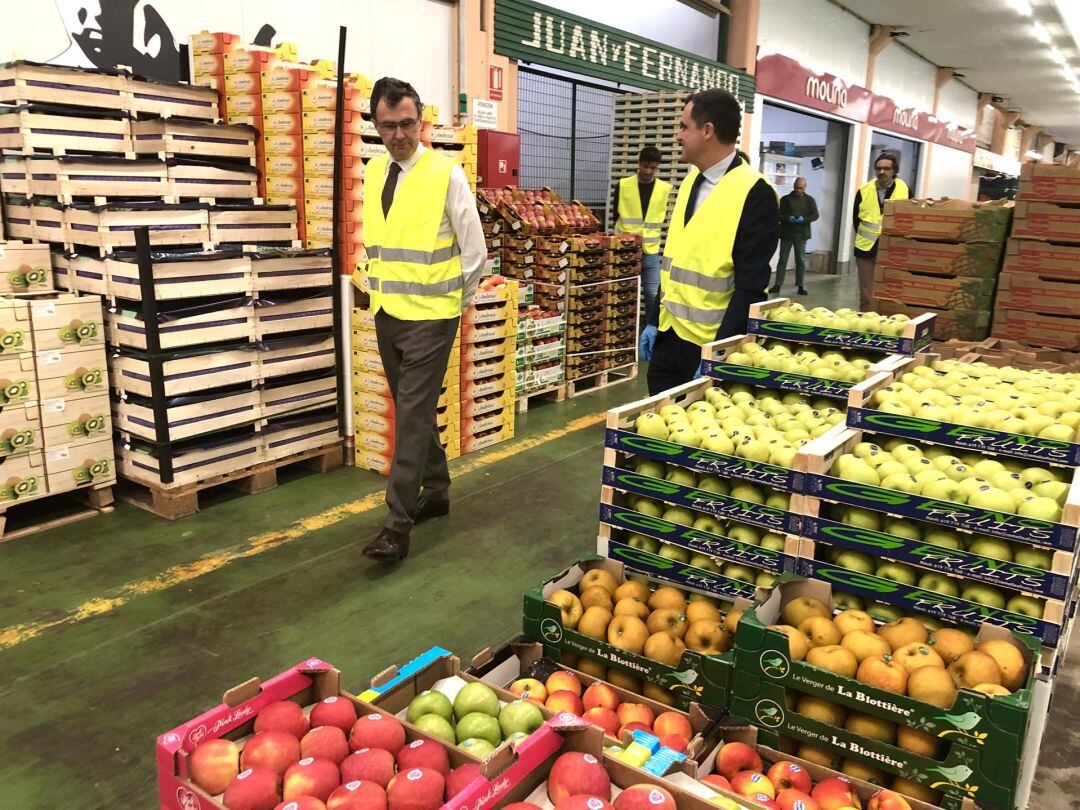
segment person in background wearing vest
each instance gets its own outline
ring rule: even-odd
[[[366,269],[380,355],[395,405],[396,442],[385,498],[390,512],[383,529],[362,551],[367,557],[394,563],[408,555],[411,527],[426,520],[448,514],[450,477],[436,424],[437,402],[461,317],[474,295],[488,253],[476,204],[462,167],[419,144],[423,106],[415,89],[406,82],[384,76],[374,84],[370,105],[376,128],[389,154],[370,159],[365,172],[363,237],[368,259]]]
[[[878,241],[882,227],[884,200],[889,199],[909,199],[909,190],[904,181],[898,178],[899,160],[893,153],[882,153],[874,163],[876,179],[868,182],[859,189],[854,202],[853,217],[853,226],[856,232],[854,250],[859,282],[859,310],[864,311],[870,310],[872,303],[875,261]]]
[[[806,193],[807,181],[802,177],[795,179],[792,192],[781,198],[779,206],[779,222],[780,250],[774,286],[769,291],[771,295],[780,293],[784,280],[789,254],[794,248],[797,292],[801,296],[809,295],[804,286],[806,245],[811,236],[810,224],[820,218],[814,198]]]
[[[673,185],[655,178],[663,155],[655,146],[646,146],[639,153],[637,173],[622,179],[617,185],[613,209],[616,217],[615,228],[616,232],[642,235],[643,248],[641,279],[647,313],[657,297],[660,283],[660,261],[661,231],[667,216],[668,204]]]
[[[650,394],[655,394],[694,379],[699,369],[702,344],[746,332],[749,306],[764,299],[771,274],[771,260],[778,242],[778,199],[771,184],[734,151],[743,115],[737,100],[727,91],[711,89],[694,94],[683,110],[677,137],[682,149],[680,159],[694,166],[679,188],[664,250],[659,298],[647,317],[640,341],[641,358],[650,362],[647,379]]]

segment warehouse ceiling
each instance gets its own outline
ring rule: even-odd
[[[976,90],[1002,96],[1006,107],[1022,109],[1024,123],[1042,127],[1043,132],[1080,149],[1080,82],[1067,80],[1062,65],[1052,59],[1050,48],[1056,47],[1066,66],[1080,73],[1080,0],[874,0],[832,0],[868,23],[891,26],[909,35],[899,40],[908,48],[938,66],[951,67],[964,75],[963,82]]]

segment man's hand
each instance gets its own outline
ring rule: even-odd
[[[647,362],[651,360],[652,355],[655,342],[658,332],[658,327],[651,325],[647,325],[641,333],[639,343],[639,351],[642,359]]]

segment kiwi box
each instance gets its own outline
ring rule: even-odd
[[[976,644],[993,640],[1011,645],[1022,658],[1028,674],[1021,687],[1007,697],[994,697],[966,688],[958,689],[955,702],[947,709],[873,686],[797,659],[785,634],[771,627],[783,623],[807,598],[819,601],[831,614],[836,609],[828,583],[811,580],[786,582],[743,614],[737,629],[731,713],[748,719],[759,728],[759,740],[778,748],[781,737],[787,737],[916,782],[943,794],[942,807],[959,807],[965,798],[975,800],[980,807],[1010,810],[1016,806],[1017,790],[1025,760],[1036,757],[1041,733],[1036,724],[1044,720],[1049,701],[1049,685],[1030,676],[1037,649],[1031,640],[990,625],[980,626]],[[938,759],[833,725],[830,718],[797,712],[789,701],[791,692],[797,697],[811,696],[845,712],[848,708],[881,722],[883,729],[896,724],[935,736],[944,755]]]
[[[577,629],[577,618],[565,618],[559,606],[547,600],[557,591],[577,588],[591,571],[604,571],[622,581],[628,572],[622,562],[596,557],[582,560],[527,592],[524,597],[523,631],[527,637],[543,644],[548,657],[557,656],[562,650],[600,663],[663,688],[676,708],[686,710],[693,701],[711,709],[726,710],[734,656],[729,652],[716,655],[705,655],[687,650],[682,653],[677,665],[673,666],[656,662],[639,653],[634,653],[613,645],[606,640],[585,635]]]
[[[50,251],[47,245],[9,241],[0,243],[0,293],[19,293],[45,291],[52,288],[52,275]]]

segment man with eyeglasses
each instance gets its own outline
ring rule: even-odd
[[[436,423],[438,398],[462,313],[467,309],[475,293],[488,251],[474,198],[462,168],[444,156],[419,144],[423,106],[415,89],[409,83],[385,76],[374,84],[371,99],[372,117],[388,154],[371,159],[365,169],[363,236],[367,255],[366,271],[380,354],[395,405],[395,448],[386,493],[389,515],[379,535],[363,549],[365,556],[384,562],[398,562],[408,554],[412,526],[449,513],[449,474]]]
[[[854,202],[853,225],[855,232],[854,250],[859,282],[860,311],[868,311],[872,306],[874,274],[878,240],[882,229],[884,203],[886,199],[909,199],[909,187],[897,176],[899,169],[899,159],[894,153],[883,152],[874,163],[875,179],[868,182],[859,189]]]

